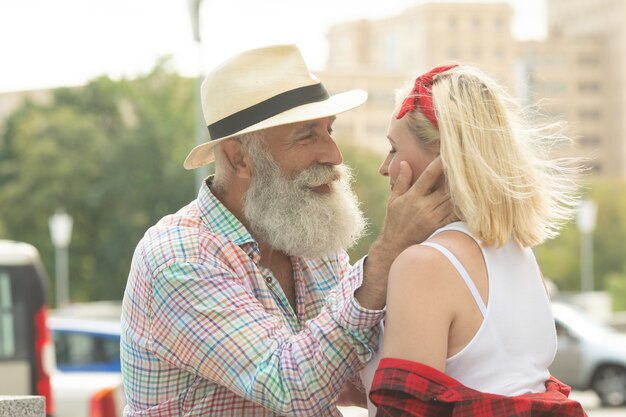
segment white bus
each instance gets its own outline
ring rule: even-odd
[[[47,416],[53,415],[53,404],[51,394],[50,376],[54,368],[54,350],[47,324],[47,305],[48,279],[37,251],[32,245],[14,241],[0,240],[0,395],[40,395],[45,397]]]

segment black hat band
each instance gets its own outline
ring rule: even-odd
[[[285,111],[305,104],[322,101],[328,99],[329,95],[322,83],[301,87],[284,92],[226,117],[208,126],[209,133],[212,140],[228,136]]]

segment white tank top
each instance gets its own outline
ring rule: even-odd
[[[509,396],[545,391],[544,383],[549,377],[548,367],[553,361],[557,346],[554,322],[550,304],[536,260],[531,249],[522,247],[511,239],[501,248],[480,246],[487,270],[489,293],[486,307],[473,282],[462,265],[452,253],[441,245],[431,242],[422,243],[443,253],[457,270],[474,296],[475,301],[483,313],[483,322],[471,341],[460,351],[446,360],[446,374],[456,379],[464,385],[479,391]],[[381,331],[379,350],[360,374],[368,395],[375,371],[381,358],[383,343]],[[479,242],[472,234],[465,223],[456,222],[437,230],[431,237],[446,230],[461,231]],[[375,408],[368,399],[369,416],[375,416]]]

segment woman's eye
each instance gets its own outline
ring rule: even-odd
[[[396,150],[392,148],[392,149],[389,150],[389,154],[395,154],[396,152]]]

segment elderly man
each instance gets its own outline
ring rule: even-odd
[[[360,236],[365,224],[350,186],[350,174],[331,135],[335,115],[356,107],[366,100],[366,92],[355,90],[331,96],[307,68],[297,47],[289,44],[250,50],[230,59],[210,73],[202,85],[202,105],[211,140],[193,149],[184,164],[189,169],[215,161],[215,175],[204,182],[195,201],[151,227],[136,248],[124,297],[122,321],[122,374],[128,403],[124,416],[273,416],[277,415],[338,416],[337,400],[376,350],[379,324],[384,315],[387,275],[392,260],[408,245],[425,239],[430,232],[450,220],[449,199],[442,190],[431,190],[442,170],[436,163],[409,189],[411,173],[407,167],[393,188],[384,230],[366,257],[351,267],[345,250]]]

